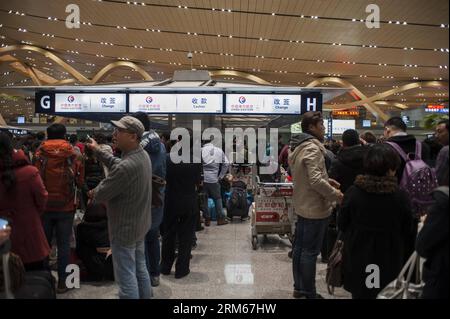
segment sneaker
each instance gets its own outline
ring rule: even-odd
[[[221,219],[217,221],[217,225],[219,226],[224,225],[230,224],[229,223],[228,221],[224,219]]]
[[[244,217],[241,217],[241,221],[245,221],[249,220],[250,217],[248,216]]]
[[[158,276],[152,276],[150,277],[151,281],[151,286],[154,287],[158,287],[160,284],[160,277]]]

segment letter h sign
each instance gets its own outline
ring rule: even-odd
[[[312,111],[314,112],[318,111],[322,112],[322,94],[320,93],[307,93],[301,95],[301,114]]]

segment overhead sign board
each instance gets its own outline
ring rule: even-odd
[[[429,105],[425,108],[425,112],[430,113],[449,113],[449,108],[444,105]]]
[[[236,114],[263,114],[298,115],[310,111],[322,111],[322,104],[321,95],[311,94],[282,95],[274,94],[226,94],[226,104],[225,113]]]
[[[172,113],[176,112],[176,95],[172,94],[152,94],[129,94],[129,112],[132,113],[136,112],[155,113]]]
[[[196,94],[139,94],[129,93],[129,112],[131,113],[139,111],[149,113],[215,113],[215,114],[223,112],[223,94],[204,94],[200,93]]]
[[[124,113],[145,112],[151,114],[167,114],[176,113],[193,114],[197,113],[210,114],[227,114],[299,115],[311,111],[322,111],[322,94],[315,92],[281,93],[274,91],[270,91],[271,95],[263,91],[250,93],[233,91],[228,93],[222,89],[215,90],[206,90],[202,92],[176,90],[172,92],[165,90],[148,90],[133,91],[126,89],[106,92],[92,91],[80,92],[74,91],[39,91],[35,93],[36,113],[56,114],[83,113]]]
[[[219,113],[223,113],[223,94],[176,94],[177,106],[176,113],[213,113],[217,114]]]
[[[37,92],[35,96],[35,109],[36,113],[44,113],[48,114],[61,113],[127,113],[127,95],[124,93],[65,93],[43,92]]]

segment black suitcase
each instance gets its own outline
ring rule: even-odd
[[[15,292],[15,299],[56,299],[55,283],[55,279],[52,274],[48,271],[32,271],[26,273],[25,278],[25,283],[19,290]]]
[[[237,181],[232,184],[230,195],[230,197],[227,202],[227,217],[231,218],[236,217],[246,218],[248,215],[249,206],[247,200],[247,189],[246,184],[242,181]]]

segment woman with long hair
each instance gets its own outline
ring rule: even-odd
[[[11,251],[19,256],[24,264],[26,270],[44,270],[48,268],[48,257],[50,249],[45,236],[41,220],[41,215],[44,211],[48,194],[39,173],[38,169],[31,165],[25,153],[21,150],[15,150],[13,147],[11,137],[4,132],[0,132],[0,218],[7,219],[11,228],[11,233],[10,238],[12,246]]]

